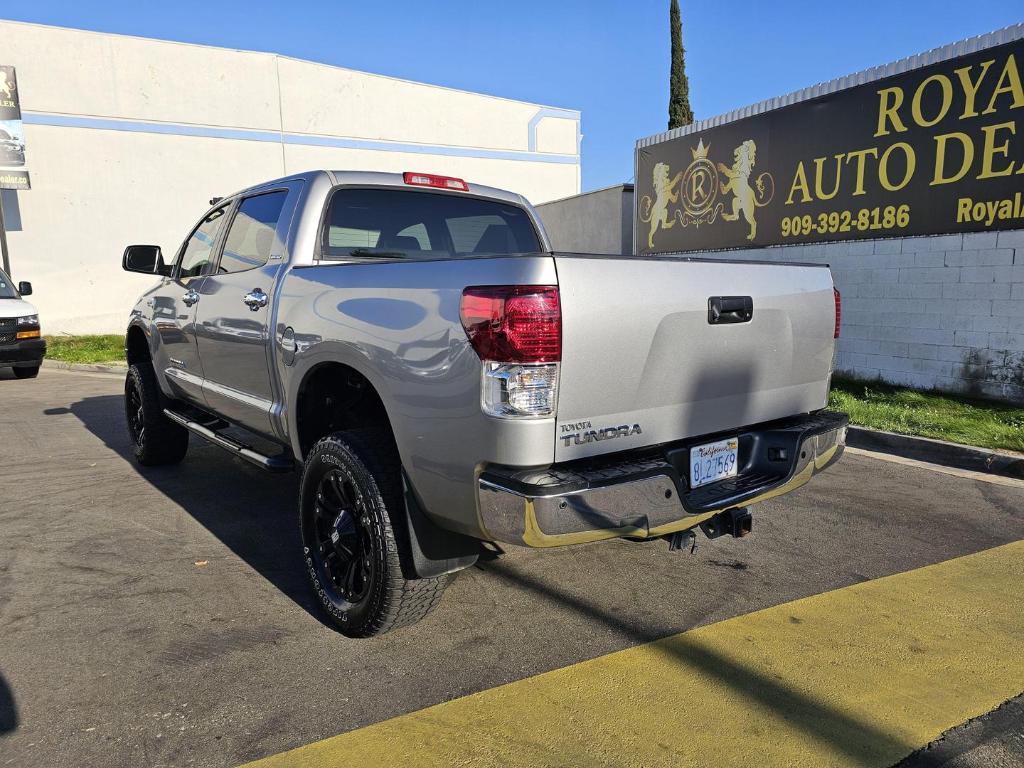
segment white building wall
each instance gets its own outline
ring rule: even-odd
[[[313,168],[435,172],[519,192],[536,203],[580,192],[579,112],[432,86],[263,53],[222,49],[12,22],[0,21],[1,63],[17,66],[32,190],[3,195],[8,220],[21,227],[8,233],[14,279],[32,281],[45,333],[119,332],[146,279],[120,271],[120,254],[128,242],[152,242],[173,253],[212,197],[225,195],[260,181]]]

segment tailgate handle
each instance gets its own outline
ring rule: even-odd
[[[728,324],[749,322],[753,315],[753,307],[752,296],[719,296],[709,297],[708,324]]]

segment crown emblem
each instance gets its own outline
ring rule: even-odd
[[[702,137],[701,137],[696,148],[690,149],[694,160],[706,159],[710,148],[704,146]]]

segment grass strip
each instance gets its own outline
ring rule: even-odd
[[[1024,453],[1024,408],[999,402],[931,391],[924,392],[874,381],[862,381],[834,376],[829,401],[830,407],[847,412],[853,424],[903,434],[926,437],[993,449],[1006,449]]]

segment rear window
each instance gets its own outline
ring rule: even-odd
[[[394,189],[355,189],[341,188],[332,196],[323,238],[324,257],[442,258],[539,252],[541,248],[537,234],[527,212],[518,206],[459,195]]]

